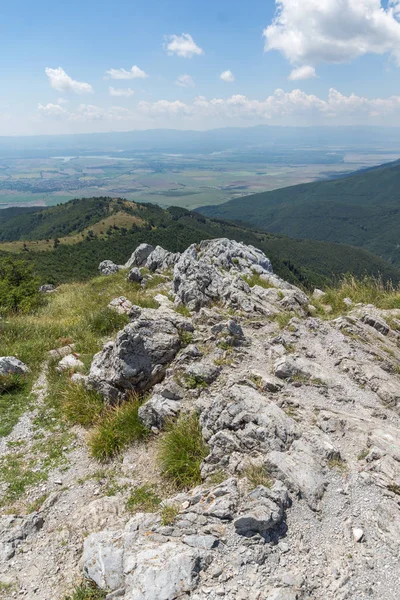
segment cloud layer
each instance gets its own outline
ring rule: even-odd
[[[69,76],[66,73],[63,68],[59,67],[54,69],[48,67],[44,70],[48,78],[51,86],[58,91],[65,92],[73,92],[79,94],[90,93],[94,91],[91,85],[87,83],[74,80]]]
[[[381,54],[389,53],[400,66],[400,0],[389,0],[387,8],[382,7],[381,0],[276,0],[277,13],[273,21],[263,32],[265,39],[265,51],[278,50],[294,65],[308,65],[315,66],[320,63],[345,63],[368,53]]]
[[[169,55],[176,55],[180,57],[187,58],[191,58],[196,55],[200,55],[204,54],[203,49],[198,46],[194,41],[191,35],[184,32],[181,36],[175,35],[166,36],[164,46]]]

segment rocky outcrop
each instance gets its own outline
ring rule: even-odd
[[[129,392],[137,392],[147,390],[163,379],[166,369],[182,346],[182,331],[193,331],[193,326],[189,320],[185,319],[172,311],[167,310],[160,314],[157,310],[150,310],[145,311],[119,332],[115,341],[107,343],[101,352],[94,356],[89,375],[89,385],[100,392],[109,400],[115,400]]]
[[[323,304],[323,292],[315,292],[316,308],[306,293],[284,282],[272,273],[268,259],[258,250],[222,238],[191,246],[179,258],[159,248],[138,247],[131,266],[135,273],[151,258],[155,284],[141,292],[160,304],[157,310],[127,305],[131,322],[94,357],[89,376],[74,374],[71,381],[100,390],[107,402],[120,402],[132,392],[147,392],[137,414],[150,433],[145,443],[134,444],[100,471],[86,450],[86,432],[75,426],[76,438],[66,443],[74,469],[63,463],[46,484],[59,486],[60,502],[23,518],[4,515],[0,520],[0,586],[11,575],[17,580],[24,574],[23,594],[33,600],[53,600],[55,588],[68,595],[84,573],[113,598],[129,600],[219,600],[365,600],[397,600],[400,523],[400,310],[386,311],[348,301],[341,317],[331,320],[316,317]],[[178,493],[159,477],[158,444],[171,420],[195,411],[208,454],[200,466],[201,485]],[[8,452],[21,452],[27,431],[33,432],[35,441],[28,459],[45,445],[36,441],[36,427],[22,420],[2,446]],[[71,345],[51,353],[58,360],[75,351]],[[32,501],[47,491],[40,480]],[[125,305],[126,298],[115,298],[114,309]],[[129,514],[128,509],[155,511]],[[168,271],[175,262],[173,278]],[[144,496],[148,503],[136,503]]]

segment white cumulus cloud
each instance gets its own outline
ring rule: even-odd
[[[134,91],[130,88],[125,89],[119,88],[115,88],[111,86],[109,88],[109,93],[111,96],[118,97],[130,97],[134,95]]]
[[[42,116],[47,117],[58,119],[60,118],[64,118],[68,116],[68,111],[59,104],[55,104],[49,103],[45,105],[38,103],[38,111]]]
[[[303,65],[303,66],[293,69],[288,78],[293,81],[298,80],[304,80],[317,77],[316,72],[314,67],[307,65]]]
[[[129,71],[122,68],[118,69],[111,69],[105,72],[110,78],[118,80],[141,79],[149,77],[143,70],[138,67],[139,66],[133,65]]]
[[[194,41],[191,35],[184,32],[181,36],[175,35],[166,36],[166,41],[164,46],[169,55],[173,55],[175,54],[180,57],[187,58],[191,58],[195,55],[200,55],[204,54],[203,49],[198,46]]]
[[[195,84],[193,79],[190,75],[186,74],[183,74],[178,77],[175,83],[177,85],[181,87],[195,87]]]
[[[265,51],[278,50],[294,65],[309,65],[314,66],[320,63],[345,63],[368,53],[381,54],[389,54],[400,66],[400,0],[390,0],[386,8],[381,0],[276,0],[277,12],[272,22],[263,32],[265,39]]]
[[[44,70],[49,79],[51,87],[52,87],[58,91],[65,92],[74,92],[78,94],[90,93],[94,91],[91,85],[87,83],[74,80],[69,76],[66,73],[63,68],[59,67],[54,69],[48,67]]]
[[[220,76],[220,78],[222,81],[230,83],[235,81],[235,78],[233,74],[230,70],[225,70],[227,71],[222,72]]]

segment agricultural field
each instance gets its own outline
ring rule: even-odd
[[[253,150],[239,150],[218,152],[202,155],[155,153],[134,153],[129,157],[120,157],[117,152],[112,155],[47,157],[43,158],[0,158],[0,208],[15,206],[50,206],[62,203],[77,197],[109,196],[125,198],[142,202],[152,202],[164,207],[174,205],[191,209],[206,205],[217,205],[237,197],[337,176],[344,173],[396,159],[399,154],[366,152],[348,152],[335,149],[281,148],[273,151]]]

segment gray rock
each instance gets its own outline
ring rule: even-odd
[[[152,272],[159,271],[163,271],[172,267],[173,267],[179,258],[180,254],[170,252],[164,249],[160,246],[156,246],[152,253],[148,256],[146,263],[146,267]]]
[[[274,403],[251,387],[239,385],[234,385],[214,397],[212,403],[206,403],[206,406],[200,405],[200,423],[203,429],[203,435],[210,448],[210,453],[203,463],[202,470],[204,476],[219,469],[227,469],[232,472],[238,468],[249,453],[255,452],[265,454],[272,450],[286,450],[299,435],[294,422]]]
[[[243,330],[241,326],[234,320],[232,319],[223,323],[219,323],[215,325],[211,328],[211,333],[216,334],[220,333],[224,335],[228,335],[238,339],[243,339],[244,337]]]
[[[249,296],[250,288],[243,280],[239,273],[252,274],[252,268],[257,266],[264,274],[272,273],[271,263],[261,251],[241,243],[226,239],[205,240],[198,245],[193,244],[181,255],[174,268],[174,291],[177,297],[177,302],[185,304],[192,310],[198,311],[201,307],[209,305],[214,301],[218,300],[249,312],[255,309],[255,303],[253,298]],[[260,288],[261,293],[267,291]]]
[[[39,287],[39,292],[42,293],[50,293],[54,292],[56,288],[55,285],[51,284],[44,284]]]
[[[118,272],[119,270],[119,266],[109,260],[105,260],[99,264],[98,270],[102,273],[101,274],[106,276],[114,274]]]
[[[101,352],[94,356],[89,375],[89,384],[110,400],[114,400],[129,391],[142,391],[148,389],[163,379],[167,367],[180,349],[182,344],[179,332],[181,328],[194,329],[189,321],[172,312],[167,314],[159,314],[157,310],[149,310],[118,333],[116,341],[107,343]]]
[[[177,416],[181,409],[181,402],[174,399],[170,399],[158,394],[153,394],[149,400],[139,408],[138,415],[143,424],[149,429],[155,427],[159,429],[163,428],[165,424],[168,420]]]
[[[0,374],[3,375],[13,374],[14,375],[21,375],[25,374],[29,372],[29,368],[21,361],[17,358],[12,356],[4,356],[0,358]]]
[[[129,260],[125,263],[124,268],[128,269],[132,269],[134,267],[141,267],[145,265],[148,257],[154,250],[154,247],[148,244],[143,243],[138,246],[132,254]]]
[[[378,316],[369,313],[365,313],[361,318],[362,322],[372,327],[384,335],[386,335],[389,333],[390,329],[388,325],[384,319]]]
[[[312,298],[313,298],[317,300],[322,300],[323,298],[326,294],[321,290],[317,288],[313,290]]]
[[[207,562],[207,553],[178,542],[168,542],[163,544],[144,547],[129,555],[125,554],[126,590],[126,598],[133,600],[175,600],[194,590],[197,585],[199,573]]]
[[[206,384],[210,384],[216,380],[221,371],[221,368],[212,363],[211,363],[204,360],[199,362],[191,364],[186,370],[187,375],[188,375],[206,383]]]
[[[269,592],[268,596],[266,596],[265,600],[298,600],[299,596],[296,591],[292,590],[289,588],[277,588]]]
[[[127,277],[128,281],[136,283],[141,283],[143,279],[143,277],[140,271],[137,267],[135,267],[130,270]]]
[[[96,583],[102,589],[107,589],[113,591],[121,588],[124,582],[123,560],[124,550],[124,535],[120,532],[115,532],[103,531],[105,532],[91,534],[85,539],[82,560],[83,569],[86,576]]]
[[[112,311],[113,310],[119,314],[131,314],[133,308],[133,304],[124,296],[119,296],[121,297],[115,298],[108,304],[108,309],[109,307]]]
[[[262,498],[258,501],[253,503],[249,508],[249,510],[234,520],[234,525],[238,534],[250,537],[257,533],[264,534],[278,525],[283,520],[283,511],[282,507],[266,498]]]
[[[58,364],[57,370],[61,372],[66,371],[79,371],[84,369],[84,364],[76,355],[72,354],[68,354],[61,359]]]
[[[218,544],[218,540],[215,536],[211,535],[187,535],[182,537],[182,540],[186,545],[203,550],[209,550],[213,548]]]

